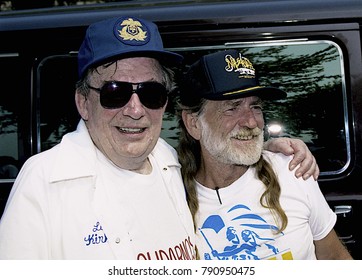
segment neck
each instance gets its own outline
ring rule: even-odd
[[[202,160],[200,168],[197,173],[195,178],[198,182],[206,187],[213,189],[220,188],[224,188],[228,186],[234,182],[238,179],[248,170],[248,166],[240,165],[227,164],[219,162],[213,158],[208,159],[208,158],[202,155]]]
[[[131,169],[127,169],[133,172],[139,173],[140,174],[147,175],[151,173],[152,171],[152,166],[148,158],[147,158],[145,162],[140,166],[136,167],[138,168]]]
[[[152,165],[148,158],[147,158],[142,161],[138,162],[131,161],[131,160],[119,162],[114,162],[113,160],[109,159],[116,167],[122,169],[137,173],[141,174],[146,175],[150,174],[152,171]]]

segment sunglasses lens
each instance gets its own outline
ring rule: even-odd
[[[167,91],[165,87],[161,84],[156,82],[147,82],[143,83],[140,83],[137,90],[137,93],[140,99],[141,103],[145,106],[150,109],[157,109],[161,108],[166,104],[167,100]]]
[[[151,82],[139,83],[137,89],[133,91],[133,84],[125,82],[110,82],[105,84],[104,84],[100,91],[100,102],[103,107],[109,109],[113,109],[120,108],[126,105],[129,101],[133,93],[136,92],[142,104],[146,107],[150,109],[157,109],[161,108],[166,104],[167,100],[167,91],[165,87],[161,84],[157,82]]]
[[[132,84],[128,83],[118,82],[110,82],[110,83],[103,84],[105,85],[101,88],[100,97],[100,101],[101,105],[105,108],[111,109],[120,108],[126,105],[130,99],[130,98],[132,94]]]

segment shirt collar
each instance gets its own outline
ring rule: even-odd
[[[96,176],[97,172],[96,163],[97,165],[96,149],[84,121],[82,119],[78,125],[76,131],[67,134],[63,137],[61,142],[58,146],[59,151],[55,160],[55,166],[50,177],[50,182],[54,182],[73,179]],[[176,151],[166,141],[161,138],[160,137],[154,149],[150,154],[159,161],[163,168],[172,167],[180,167]]]

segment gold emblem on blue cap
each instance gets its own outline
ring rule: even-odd
[[[231,55],[229,54],[225,55],[225,60],[226,64],[225,69],[228,72],[239,72],[239,78],[255,78],[255,70],[251,62],[245,57],[243,57],[239,52],[239,56],[235,58]]]
[[[122,21],[121,26],[123,26],[121,30],[118,30],[119,34],[119,35],[123,40],[128,41],[134,41],[132,40],[141,41],[145,41],[147,37],[147,31],[144,31],[141,22],[137,20],[131,19],[133,18],[129,18],[127,19]]]

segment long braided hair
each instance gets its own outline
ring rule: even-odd
[[[177,149],[179,160],[182,166],[181,172],[186,191],[187,202],[193,218],[195,230],[196,232],[196,225],[195,216],[199,209],[199,205],[196,188],[195,177],[200,167],[201,161],[201,149],[199,141],[195,140],[188,132],[182,120],[182,111],[186,111],[188,113],[202,114],[203,109],[207,101],[203,98],[198,100],[194,101],[192,105],[179,102],[178,105],[178,119],[180,131],[180,137]],[[255,165],[257,176],[262,181],[265,186],[265,190],[260,199],[260,204],[270,210],[280,229],[275,233],[280,233],[287,227],[288,219],[280,204],[279,200],[281,191],[278,179],[270,163],[261,156],[259,160]]]

